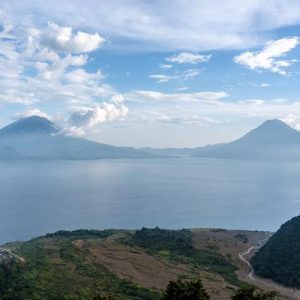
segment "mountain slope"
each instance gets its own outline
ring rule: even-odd
[[[0,159],[87,159],[118,158],[146,158],[159,157],[154,154],[128,147],[120,147],[103,144],[81,138],[74,137],[61,134],[59,128],[45,118],[35,116],[22,119],[5,127],[0,130]]]
[[[226,158],[249,159],[282,159],[287,160],[300,159],[300,133],[296,130],[290,127],[280,120],[268,120],[236,141],[221,145],[219,147],[211,149],[207,149],[207,151],[200,151],[193,156],[202,157]]]
[[[300,216],[298,216],[285,223],[281,227],[257,253],[253,258],[252,261],[253,266],[257,275],[268,278],[288,286],[300,288]]]
[[[1,129],[0,130],[0,137],[3,136],[14,136],[12,135],[18,136],[26,134],[35,135],[47,135],[56,134],[58,133],[58,129],[52,122],[45,118],[37,116],[32,116],[27,118],[23,118]]]

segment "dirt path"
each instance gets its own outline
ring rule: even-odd
[[[285,298],[282,299],[298,299],[300,300],[300,290],[286,287],[267,279],[261,278],[255,275],[254,270],[250,262],[248,257],[251,253],[256,251],[264,245],[270,237],[271,236],[267,236],[267,237],[257,242],[257,244],[247,249],[246,251],[239,253],[239,257],[241,261],[242,261],[247,265],[249,269],[248,276],[249,281],[253,284],[261,288],[269,290],[273,290],[277,292]]]
[[[1,255],[4,256],[8,254],[8,256],[9,256],[21,261],[22,262],[26,261],[25,260],[24,258],[16,254],[9,249],[8,248],[0,247],[0,252],[4,253]]]
[[[257,250],[256,251],[260,248],[267,242],[270,237],[270,235],[268,235],[263,239],[258,241],[256,245],[252,246],[249,248],[244,252],[239,253],[239,258],[248,266],[249,270],[248,276],[251,280],[256,281],[258,281],[257,280],[254,275],[254,270],[251,264],[246,258],[253,250]]]
[[[246,256],[250,254],[252,250],[257,249],[257,247],[255,246],[250,247],[247,251],[240,253],[239,254],[239,258],[248,266],[249,270],[248,276],[251,280],[256,281],[257,281],[255,277],[254,276],[254,270],[251,264],[245,257]]]

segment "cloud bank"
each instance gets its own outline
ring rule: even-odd
[[[53,22],[49,22],[47,30],[46,30],[41,33],[41,43],[50,49],[57,51],[72,53],[85,53],[93,51],[99,48],[106,40],[97,33],[91,34],[81,31],[73,32],[72,27],[63,27]]]
[[[23,0],[21,1],[7,1],[5,6],[6,12],[13,16],[16,20],[20,20],[24,16],[36,16],[34,20],[30,17],[26,18],[23,22],[27,24],[35,25],[45,20],[52,20],[59,24],[64,24],[68,27],[82,28],[88,31],[101,32],[105,37],[109,37],[115,41],[111,46],[116,49],[145,51],[157,49],[179,51],[185,50],[198,51],[224,49],[243,49],[260,45],[273,37],[269,33],[278,28],[300,24],[300,4],[298,0],[288,0],[284,1],[272,0],[265,1],[257,0],[243,0],[243,6],[237,0],[202,0],[178,1],[168,0],[160,1],[128,0],[124,1],[116,0],[105,1],[89,0],[82,1],[78,0],[60,0],[59,6],[56,1],[44,0],[42,6],[39,0]],[[68,29],[54,28],[51,30],[59,32],[63,31],[62,36],[67,36],[67,42],[50,39],[52,45],[58,48],[66,48],[71,49],[83,46],[80,41],[87,38],[81,34],[73,36]],[[94,39],[99,42],[99,38],[95,36]],[[127,40],[126,44],[121,42]]]
[[[46,30],[31,27],[21,28],[12,24],[9,19],[6,19],[0,34],[0,87],[1,91],[0,98],[0,104],[29,106],[24,112],[18,113],[16,117],[27,117],[35,114],[41,116],[49,118],[49,115],[37,107],[53,107],[56,111],[62,109],[62,114],[74,107],[81,108],[77,111],[73,111],[70,118],[73,131],[81,134],[102,122],[118,120],[124,118],[128,111],[123,100],[111,86],[103,82],[105,77],[101,70],[86,71],[90,60],[89,53],[102,46],[104,39],[98,34],[92,34],[81,31],[76,31],[69,27],[64,27],[54,23],[49,23]],[[111,101],[106,101],[109,97]]]
[[[234,60],[237,63],[247,67],[253,70],[267,70],[284,76],[288,75],[288,71],[286,69],[296,62],[295,60],[291,59],[282,59],[289,52],[299,45],[300,41],[300,37],[287,37],[274,41],[270,41],[261,51],[253,52],[248,51],[241,54],[235,57]]]
[[[68,121],[69,125],[68,132],[73,135],[84,135],[88,129],[90,129],[101,123],[109,121],[123,120],[127,116],[128,112],[128,108],[124,104],[124,100],[123,96],[119,95],[114,95],[109,102],[104,102],[100,104],[87,107],[83,107],[75,108],[70,117]]]

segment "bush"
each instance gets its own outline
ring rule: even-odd
[[[135,232],[130,241],[131,245],[135,245],[146,249],[152,253],[167,256],[169,259],[191,264],[198,268],[205,269],[220,275],[229,283],[235,285],[239,285],[240,283],[235,273],[236,268],[228,258],[213,250],[197,249],[193,246],[193,233],[189,230],[184,229],[180,230],[165,230],[157,227],[153,229],[143,228]]]
[[[235,294],[232,298],[232,300],[275,300],[276,298],[276,293],[274,292],[256,292],[254,287],[247,287],[245,288],[240,288]]]
[[[183,281],[179,279],[180,280],[174,281],[170,281],[164,293],[162,300],[209,300],[210,298],[203,286],[201,280],[191,281]]]

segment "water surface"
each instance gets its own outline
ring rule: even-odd
[[[92,228],[98,229],[109,228],[135,228],[159,226],[165,228],[202,227],[213,227],[235,229],[276,230],[284,221],[300,213],[300,163],[288,162],[284,163],[206,159],[198,159],[123,160],[81,161],[44,161],[0,162],[0,243],[17,240],[22,240],[61,229]]]

